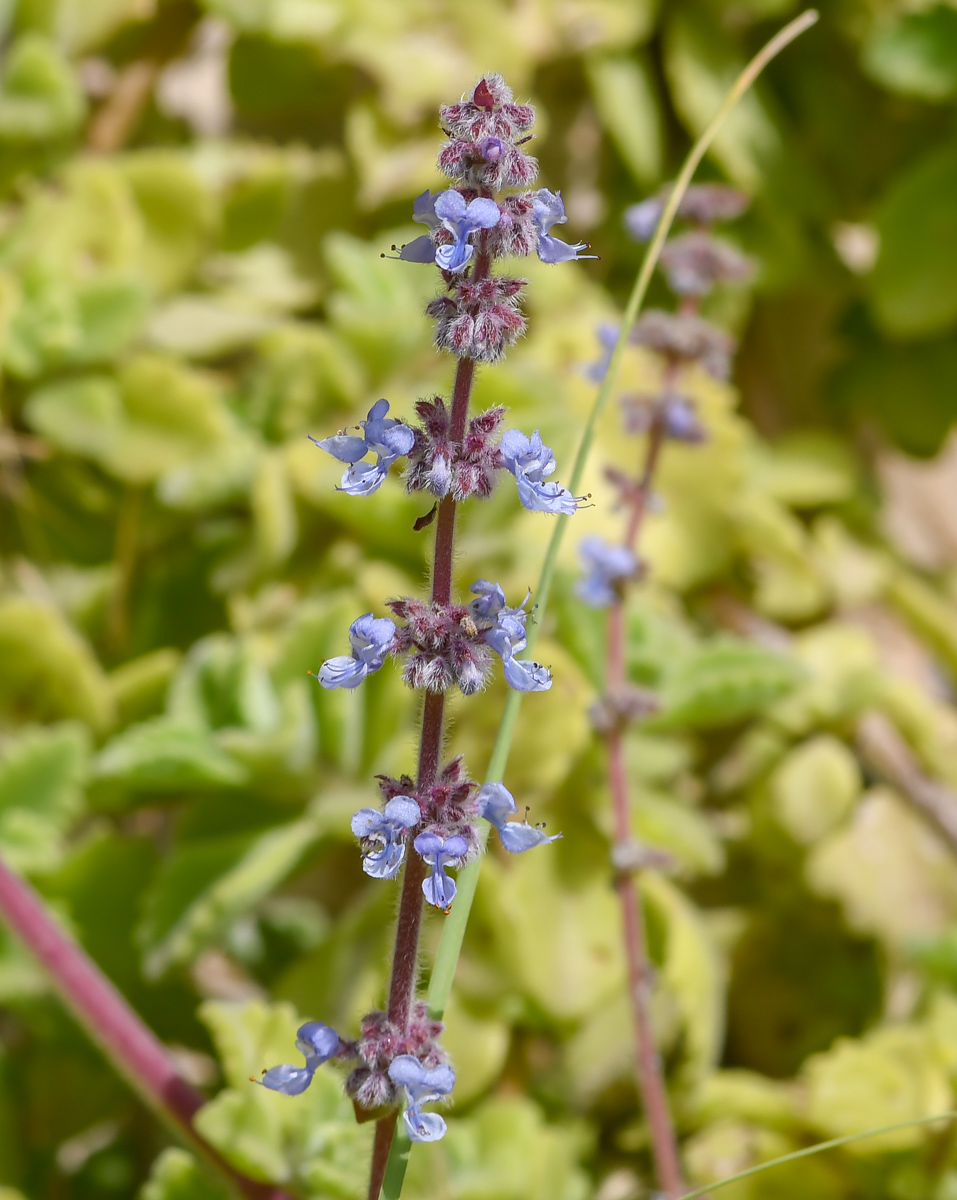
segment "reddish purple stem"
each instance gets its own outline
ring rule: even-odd
[[[658,1180],[669,1200],[682,1194],[685,1190],[660,1056],[657,1051],[650,1016],[650,974],[641,893],[632,874],[622,871],[615,882],[620,897],[636,1053],[636,1067],[642,1103],[647,1118]],[[658,414],[650,427],[642,476],[630,499],[630,511],[623,544],[633,550],[640,533],[651,492],[654,475],[663,442],[663,428]],[[613,804],[616,842],[625,843],[631,839],[629,796],[622,732],[619,727],[607,736],[609,780]],[[619,598],[609,611],[606,683],[609,693],[616,693],[626,682],[626,640],[624,600]]]
[[[206,1102],[206,1097],[179,1076],[165,1047],[129,1005],[123,996],[80,946],[67,936],[55,921],[31,886],[0,861],[0,915],[48,971],[61,999],[79,1023],[142,1098],[249,1200],[292,1200],[283,1190],[251,1180],[237,1171],[194,1130],[193,1116]]]
[[[388,1007],[388,1017],[402,1029],[406,1028],[414,999],[417,974],[418,950],[424,899],[422,889],[426,868],[420,857],[410,851],[406,858],[398,917]],[[427,692],[424,701],[416,788],[420,794],[434,783],[438,775],[444,736],[444,694]],[[449,495],[439,502],[433,558],[431,600],[442,605],[451,603],[456,503]],[[449,437],[453,443],[462,442],[466,431],[471,393],[475,372],[475,360],[463,358],[458,362],[453,388]],[[394,1112],[377,1123],[370,1174],[368,1200],[378,1200],[384,1178],[396,1124]],[[490,257],[484,250],[485,236],[483,232],[473,274],[474,281],[486,278],[490,270]]]

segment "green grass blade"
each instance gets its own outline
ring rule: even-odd
[[[582,435],[568,486],[572,492],[578,492],[599,421],[611,396],[630,331],[642,304],[674,216],[696,170],[731,110],[764,68],[784,48],[819,19],[816,10],[807,10],[773,37],[741,72],[709,126],[692,148],[680,172],[647,251],[625,309],[620,334]],[[481,858],[458,873],[456,900],[445,923],[432,974],[428,997],[430,1011],[440,1020],[447,1003],[477,883]],[[560,515],[548,547],[535,595],[537,623],[528,630],[528,650],[534,646],[554,580],[557,561],[568,518]],[[502,780],[512,742],[522,697],[520,692],[510,692],[506,701],[486,775],[489,781]]]
[[[578,491],[599,422],[611,395],[631,329],[641,307],[675,214],[696,170],[731,110],[767,65],[784,48],[819,19],[816,10],[807,10],[773,37],[746,66],[728,92],[713,120],[692,148],[683,165],[644,258],[624,312],[620,334],[582,434],[568,486],[573,493]],[[447,1005],[477,885],[481,863],[481,857],[458,873],[456,898],[445,924],[433,968],[427,999],[431,1015],[440,1020]],[[567,518],[558,515],[535,594],[538,623],[528,631],[528,650],[532,650],[550,595]],[[486,774],[488,781],[501,780],[508,759],[521,701],[521,693],[509,692]],[[383,1190],[384,1200],[399,1200],[410,1148],[397,1133],[390,1155]]]
[[[829,1150],[886,1133],[924,1125],[940,1121],[957,1119],[957,1112],[947,1112],[938,1115],[910,1120],[836,1138],[807,1147],[767,1161],[684,1194],[677,1200],[694,1200],[732,1183],[776,1167]]]

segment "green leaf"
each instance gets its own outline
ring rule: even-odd
[[[889,334],[907,338],[924,337],[941,333],[957,325],[957,292],[952,285],[957,269],[957,211],[950,200],[957,190],[957,148],[952,144],[928,153],[892,182],[879,205],[876,221],[881,240],[880,256],[868,280],[872,305],[878,321]]]
[[[94,777],[112,790],[178,793],[185,789],[236,787],[245,781],[246,773],[243,767],[217,747],[208,734],[167,717],[160,717],[131,727],[108,742],[95,760]]]
[[[88,643],[69,625],[57,610],[19,597],[0,598],[0,662],[4,663],[0,677],[0,706],[21,719],[53,719],[61,717],[79,717],[97,730],[103,730],[113,718],[112,700],[106,678]]]
[[[37,34],[27,33],[16,40],[7,55],[0,91],[0,143],[27,144],[51,140],[74,132],[82,120],[85,108],[83,94],[68,63],[52,42]]]
[[[190,1153],[177,1147],[169,1147],[161,1152],[152,1165],[149,1178],[138,1193],[137,1200],[230,1200],[230,1194],[226,1188],[214,1182]]]
[[[57,727],[28,730],[5,744],[0,752],[0,849],[5,860],[17,871],[51,870],[57,866],[63,854],[62,837],[82,809],[82,787],[88,750],[88,737],[83,726],[65,725]]]
[[[31,427],[60,449],[100,460],[109,460],[118,437],[123,415],[121,393],[115,381],[103,374],[43,388],[32,393],[23,411]]]
[[[613,140],[619,152],[640,185],[647,187],[660,180],[662,171],[662,125],[657,96],[646,64],[639,58],[612,55],[590,59],[587,64],[590,87],[601,122]]]
[[[859,1041],[841,1037],[827,1053],[809,1058],[804,1069],[807,1090],[806,1116],[811,1124],[827,1137],[848,1135],[869,1129],[944,1112],[951,1106],[952,1095],[946,1074],[936,1060],[933,1044],[925,1029],[902,1025],[879,1029]],[[920,1146],[927,1135],[919,1128],[907,1128],[853,1143],[848,1150],[855,1155],[867,1157]]]
[[[276,319],[256,312],[250,312],[231,306],[214,296],[181,294],[170,300],[153,314],[149,322],[148,335],[150,343],[161,352],[188,359],[215,359],[240,350],[274,327]]]
[[[717,1066],[724,1035],[724,993],[722,968],[714,941],[700,913],[691,901],[672,883],[656,872],[647,870],[640,877],[640,886],[648,902],[662,918],[665,928],[664,960],[661,969],[662,980],[673,997],[683,1024],[682,1052],[684,1076],[691,1083],[696,1083]]]
[[[900,568],[891,578],[887,591],[888,600],[914,628],[916,632],[933,645],[952,669],[957,669],[957,606],[954,601],[938,593],[935,589],[908,571]]]
[[[513,1096],[492,1099],[468,1119],[452,1120],[446,1136],[436,1146],[413,1148],[404,1195],[410,1200],[429,1200],[436,1195],[436,1179],[448,1180],[448,1194],[476,1200],[584,1200],[590,1193],[590,1183],[578,1161],[588,1148],[588,1136],[582,1128],[571,1123],[548,1124],[537,1106],[526,1098]]]
[[[822,430],[791,435],[777,441],[770,447],[761,449],[756,476],[758,486],[777,501],[792,508],[810,508],[844,501],[852,495],[858,485],[858,467],[850,450],[839,438]]]
[[[169,681],[179,665],[181,657],[180,653],[172,647],[165,647],[123,664],[111,673],[109,681],[120,724],[126,724],[152,716],[162,707]]]
[[[792,1129],[799,1124],[799,1105],[798,1096],[792,1083],[767,1078],[755,1072],[742,1069],[722,1069],[710,1074],[700,1085],[693,1097],[691,1105],[694,1120],[705,1122],[729,1118],[742,1119],[771,1128]]]
[[[153,481],[172,468],[201,455],[231,435],[231,422],[212,379],[168,359],[142,354],[123,364],[117,381],[103,375],[93,375],[39,389],[30,396],[24,412],[31,426],[63,450],[92,458],[118,477],[137,484]]]
[[[722,870],[725,860],[724,850],[720,840],[709,823],[705,813],[666,794],[635,788],[631,795],[632,821],[635,836],[643,843],[672,855],[682,868],[692,874],[717,874]]]
[[[746,642],[721,639],[703,647],[683,663],[667,678],[661,691],[662,711],[645,722],[649,729],[710,728],[733,724],[764,710],[767,705],[790,692],[802,678],[802,670],[793,660]]]
[[[773,723],[795,736],[809,733],[822,724],[828,725],[858,716],[873,699],[879,683],[875,646],[870,636],[858,627],[836,621],[820,622],[794,638],[792,650],[796,661],[803,670],[803,679],[774,705],[770,712]]]
[[[923,11],[903,12],[891,25],[877,21],[862,46],[862,63],[870,76],[891,90],[933,101],[945,100],[957,94],[957,12],[947,5],[937,5]]]
[[[780,820],[795,839],[806,844],[814,844],[851,814],[862,790],[860,770],[854,753],[835,737],[823,733],[811,739],[788,754],[775,772],[771,780],[771,791]]]
[[[952,426],[953,418],[952,398],[957,392],[957,339],[951,337],[906,345],[872,345],[838,369],[830,383],[836,405],[861,421],[876,421],[891,440],[908,454],[927,458],[937,454]]]
[[[144,971],[148,978],[157,979],[174,963],[189,962],[204,946],[223,936],[233,922],[249,912],[287,877],[319,835],[315,821],[307,819],[273,829],[251,842],[246,836],[208,839],[182,846],[162,864],[151,890],[139,936],[144,952]]]
[[[456,1070],[455,1097],[456,1104],[465,1105],[487,1090],[499,1077],[505,1064],[511,1039],[509,1024],[500,1018],[477,1014],[465,1007],[454,995],[444,1015],[445,1030],[442,1037],[442,1044]]]
[[[604,878],[591,879],[573,892],[561,886],[562,866],[554,846],[541,852],[520,857],[503,866],[489,855],[483,863],[476,900],[492,933],[496,971],[555,1019],[566,1021],[584,1016],[624,984],[618,900]],[[546,927],[550,932],[547,938],[541,936]]]
[[[141,267],[161,292],[171,291],[184,283],[194,271],[215,227],[216,213],[213,200],[184,156],[170,150],[150,149],[130,155],[120,162],[120,169],[130,185],[143,221],[144,237],[140,252]]]
[[[854,821],[817,843],[807,862],[806,874],[809,885],[818,893],[841,901],[849,927],[879,938],[893,950],[915,941],[940,935],[957,917],[957,883],[949,850],[933,832],[901,799],[888,789],[878,787],[867,793],[856,810]]]

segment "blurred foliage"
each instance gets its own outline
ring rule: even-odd
[[[320,692],[304,673],[343,649],[349,620],[422,583],[430,536],[411,530],[423,507],[394,480],[366,502],[335,493],[339,468],[305,440],[353,422],[383,393],[406,416],[416,397],[449,387],[452,365],[433,354],[423,306],[435,287],[430,271],[379,257],[410,234],[410,199],[436,180],[436,110],[491,66],[538,105],[542,183],[563,189],[574,236],[588,236],[602,261],[563,269],[528,263],[531,334],[505,365],[479,375],[477,404],[506,403],[516,424],[541,430],[566,465],[593,393],[580,368],[598,355],[592,328],[619,306],[642,253],[622,234],[620,211],[667,180],[744,59],[795,9],[787,0],[485,0],[6,0],[0,4],[0,854],[32,881],[212,1099],[199,1118],[204,1134],[243,1170],[312,1198],[362,1196],[370,1126],[356,1126],[330,1066],[296,1102],[250,1087],[247,1076],[288,1056],[299,1017],[351,1027],[383,994],[394,895],[362,875],[348,816],[374,798],[373,773],[407,770],[414,757],[415,703],[389,669],[352,694]],[[690,378],[711,438],[703,448],[668,447],[645,549],[653,571],[629,611],[629,669],[664,705],[628,742],[636,832],[673,862],[643,878],[657,976],[653,1006],[690,1178],[703,1182],[821,1138],[953,1107],[957,1065],[957,888],[953,846],[858,751],[860,716],[883,713],[929,780],[957,789],[957,452],[941,450],[957,413],[957,8],[946,2],[828,0],[821,24],[779,59],[722,132],[704,173],[746,187],[755,200],[734,235],[761,264],[754,286],[715,299],[710,314],[741,336],[736,389]],[[447,1139],[412,1155],[408,1196],[464,1200],[636,1200],[652,1191],[648,1141],[635,1092],[602,757],[584,713],[600,685],[604,619],[575,602],[573,538],[543,637],[556,686],[526,702],[506,783],[564,838],[544,854],[486,861],[447,1027],[459,1079]],[[24,950],[0,929],[0,1196],[220,1200],[220,1186],[166,1136],[73,1025]],[[948,1134],[907,1131],[734,1185],[727,1200],[954,1200],[957,1164]],[[535,579],[551,526],[502,492],[464,515],[457,578],[498,577],[518,598]],[[453,746],[481,773],[502,704],[501,687],[454,707]],[[575,533],[615,529],[603,463],[635,460],[610,415],[587,475],[595,506],[575,518]],[[621,388],[647,387],[658,367],[633,351]]]

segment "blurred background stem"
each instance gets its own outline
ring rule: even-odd
[[[234,1193],[255,1200],[292,1200],[285,1191],[245,1177],[221,1157],[196,1131],[192,1119],[207,1099],[180,1076],[164,1046],[127,1003],[124,997],[80,946],[65,934],[34,890],[0,860],[0,915],[47,971],[61,1000],[126,1081],[181,1139],[199,1153]]]

